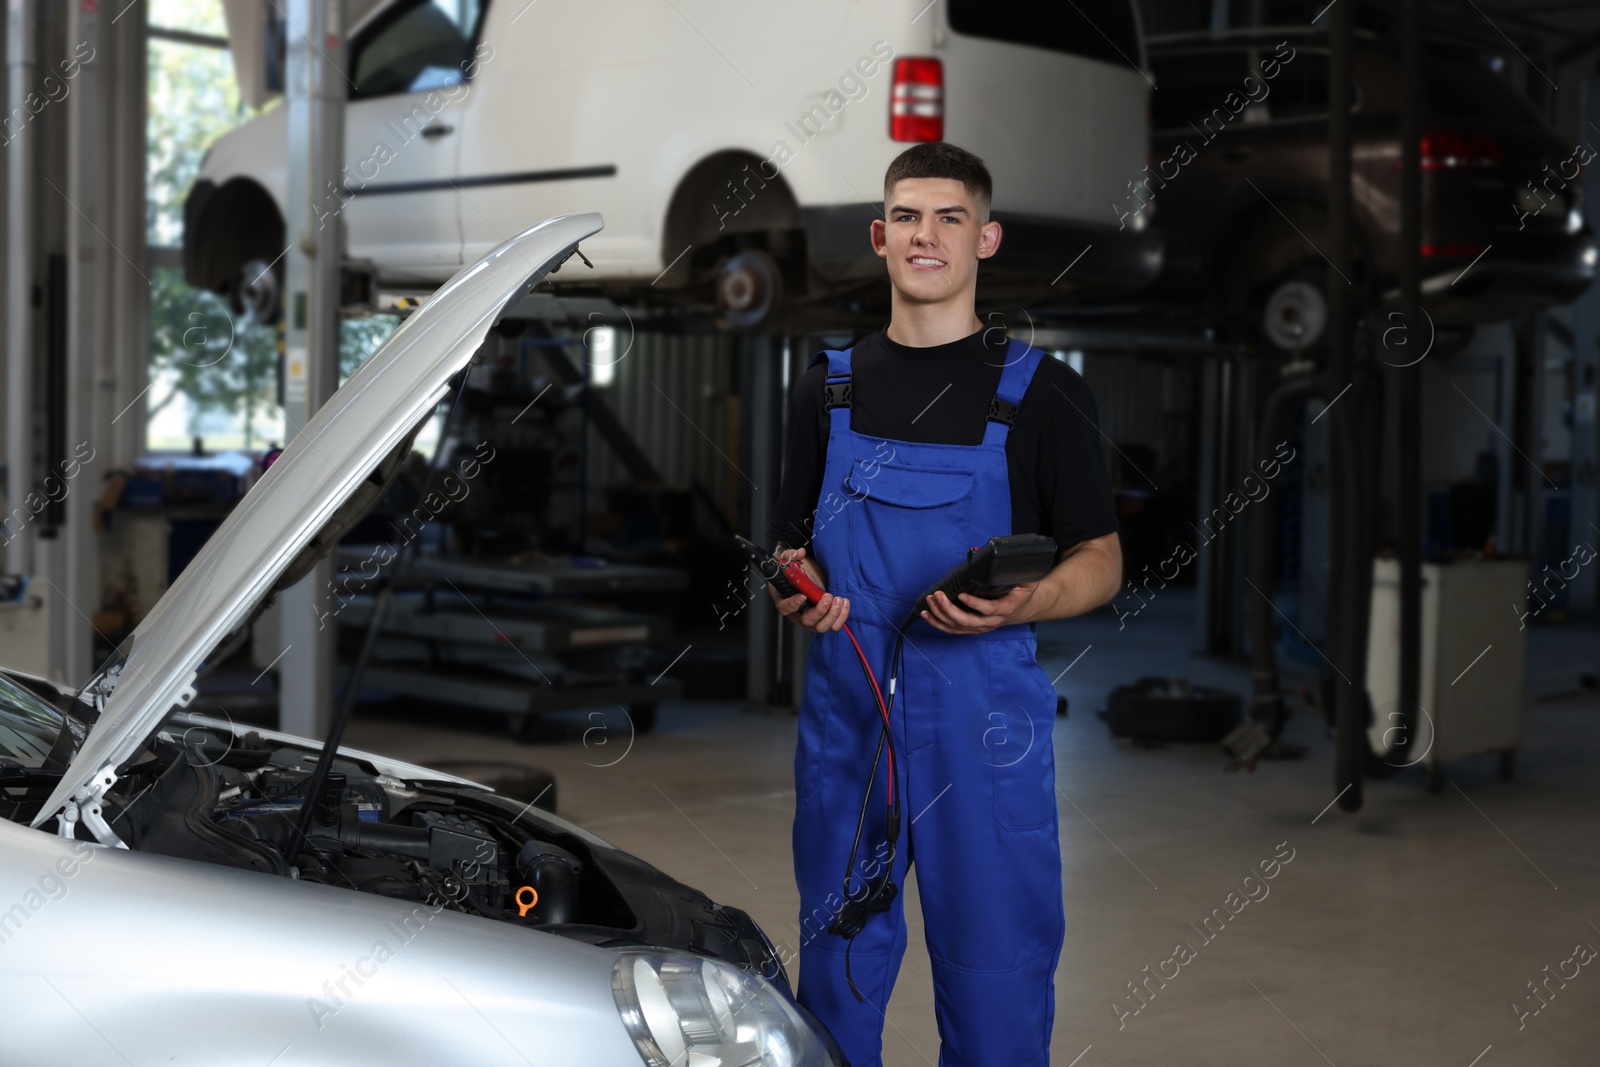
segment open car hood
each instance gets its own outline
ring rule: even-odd
[[[37,826],[60,814],[62,835],[69,837],[80,818],[104,844],[116,841],[99,816],[99,798],[115,780],[116,769],[129,759],[174,707],[190,703],[197,669],[222,638],[246,622],[268,594],[302,577],[375,502],[407,453],[414,433],[433,415],[453,375],[467,365],[501,315],[604,225],[597,213],[552,218],[517,235],[455,275],[401,325],[328,400],[231,513],[120,649],[120,663],[103,670],[79,695],[100,708],[97,721],[32,825]]]

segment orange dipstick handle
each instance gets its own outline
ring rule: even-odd
[[[525,917],[528,911],[538,903],[538,892],[531,886],[525,886],[518,887],[515,893],[514,898],[519,910],[519,917]],[[523,898],[526,893],[526,900]]]

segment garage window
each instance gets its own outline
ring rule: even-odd
[[[354,85],[349,98],[358,99],[446,88],[466,81],[485,5],[484,0],[417,0],[396,5],[350,43],[350,61]]]
[[[1015,44],[1044,48],[1120,65],[1138,64],[1139,44],[1130,0],[1076,0],[1070,5],[1057,0],[950,0],[948,16],[951,29],[956,33]]]
[[[181,264],[185,202],[209,144],[255,114],[243,103],[226,40],[227,28],[221,0],[152,0],[147,9],[151,28],[146,57],[148,75],[146,193],[147,240],[153,250],[149,267],[149,387],[145,392],[145,446],[151,454],[255,448],[283,439],[284,425],[276,397],[276,328],[242,323],[218,295],[187,286]],[[202,38],[187,40],[154,34],[158,27],[179,27]]]

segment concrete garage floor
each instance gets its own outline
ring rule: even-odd
[[[1299,714],[1285,736],[1310,747],[1306,759],[1229,775],[1211,745],[1142,750],[1111,739],[1094,713],[1111,687],[1145,673],[1173,673],[1247,692],[1247,669],[1172,651],[1191,646],[1192,600],[1173,589],[1120,629],[1109,611],[1041,629],[1041,660],[1053,676],[1084,653],[1057,684],[1073,708],[1055,729],[1068,932],[1059,967],[1052,1063],[1090,1067],[1169,1065],[1571,1065],[1595,1063],[1600,1036],[1600,966],[1566,962],[1580,943],[1600,948],[1600,785],[1592,769],[1600,737],[1600,695],[1591,691],[1528,704],[1516,781],[1500,783],[1492,756],[1451,764],[1443,793],[1429,796],[1416,769],[1366,786],[1366,807],[1352,817],[1332,808],[1332,747],[1321,721]],[[790,852],[795,719],[716,704],[664,705],[656,733],[629,741],[625,722],[587,733],[580,713],[566,743],[518,747],[488,721],[459,720],[456,728],[369,711],[351,724],[349,743],[417,761],[463,758],[520,759],[555,771],[562,813],[719,900],[745,908],[789,951],[798,945]],[[911,943],[888,1014],[884,1062],[904,1067],[938,1062],[932,988],[915,894],[906,901]],[[1594,669],[1595,630],[1530,630],[1529,693],[1575,690],[1578,671]],[[1256,870],[1259,862],[1293,855],[1209,943],[1196,930]],[[1181,941],[1194,953],[1135,1015],[1129,984],[1163,968]],[[1539,1002],[1526,984],[1544,979]]]

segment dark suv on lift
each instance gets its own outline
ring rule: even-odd
[[[1165,271],[1153,294],[1171,306],[1202,310],[1209,320],[1275,353],[1315,349],[1323,334],[1328,263],[1328,51],[1325,36],[1264,32],[1218,38],[1184,35],[1149,40],[1149,63],[1159,86],[1152,96],[1152,161],[1131,208],[1152,197],[1167,250]],[[1581,167],[1596,154],[1588,144],[1569,144],[1545,125],[1530,101],[1472,50],[1431,48],[1425,58],[1422,149],[1422,302],[1444,345],[1465,340],[1472,326],[1571,300],[1592,283],[1597,245],[1580,203]],[[1353,53],[1352,134],[1353,239],[1351,281],[1359,308],[1395,293],[1398,283],[1400,164],[1400,57],[1397,43],[1360,33]]]

